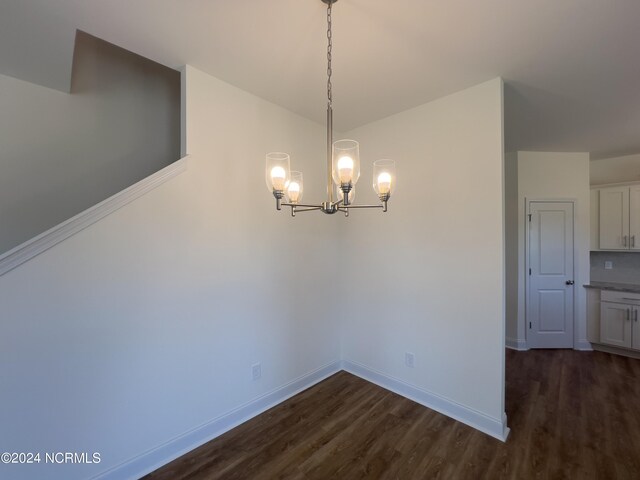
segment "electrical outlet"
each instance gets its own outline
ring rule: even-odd
[[[604,268],[607,269],[613,269],[613,262],[611,261],[605,261],[604,264]]]
[[[415,364],[415,357],[413,353],[407,352],[405,354],[405,365],[410,368],[414,368]]]
[[[261,378],[261,364],[259,363],[255,363],[257,364],[252,365],[252,377],[254,381],[255,381]]]

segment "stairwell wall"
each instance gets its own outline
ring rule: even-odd
[[[82,32],[78,32],[76,37],[71,95],[0,74],[0,255],[9,250],[137,182],[180,158],[180,72],[159,64]]]

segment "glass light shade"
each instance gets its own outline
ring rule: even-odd
[[[279,191],[280,192],[284,192],[290,180],[290,158],[288,154],[280,152],[271,152],[266,155],[266,162],[265,179],[269,192]]]
[[[301,202],[303,194],[303,176],[301,172],[295,171],[291,171],[291,178],[286,191],[286,195],[289,203],[296,204]]]
[[[349,200],[350,204],[354,202],[355,198],[355,187],[352,187],[350,191],[349,192]],[[337,191],[337,199],[338,201],[343,200],[344,196],[343,192],[338,186]]]
[[[332,162],[332,170],[334,183],[339,187],[342,184],[346,184],[350,183],[354,186],[360,177],[360,169],[359,146],[358,142],[353,140],[339,140],[333,143]]]
[[[388,199],[395,190],[396,180],[396,164],[394,160],[382,159],[374,162],[373,167],[373,187],[376,193],[381,200]]]

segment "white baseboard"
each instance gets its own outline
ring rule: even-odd
[[[528,350],[528,348],[525,340],[516,339],[507,337],[505,343],[506,348],[510,348],[511,349],[520,351],[524,351]]]
[[[300,377],[223,415],[170,440],[127,461],[113,467],[93,477],[94,480],[138,479],[269,409],[338,372],[344,370],[459,421],[502,441],[506,441],[509,431],[505,413],[501,421],[437,395],[352,361],[335,361]]]
[[[617,347],[593,343],[593,350],[613,354],[619,355],[626,356],[631,358],[640,359],[640,351],[623,348],[619,348]]]
[[[509,431],[506,421],[506,413],[500,420],[489,417],[482,413],[454,402],[448,399],[405,382],[355,362],[343,360],[342,365],[344,370],[423,405],[459,421],[502,441],[506,441]]]
[[[512,338],[506,338],[505,344],[506,348],[507,348],[519,351],[524,351],[529,350],[526,344],[526,340],[520,340]],[[591,343],[586,340],[580,340],[575,342],[574,346],[574,350],[585,351],[592,351],[593,349]]]
[[[146,452],[93,477],[93,479],[107,480],[138,479],[164,465],[254,417],[273,407],[341,370],[341,361],[336,361],[319,368],[288,383],[231,411]]]
[[[593,351],[593,348],[590,342],[589,343],[586,339],[584,340],[578,340],[574,345],[574,350],[585,351]]]

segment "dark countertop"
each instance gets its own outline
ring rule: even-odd
[[[583,286],[586,288],[590,288],[604,290],[608,290],[625,292],[636,293],[640,293],[640,285],[619,283],[599,282],[594,281]]]

